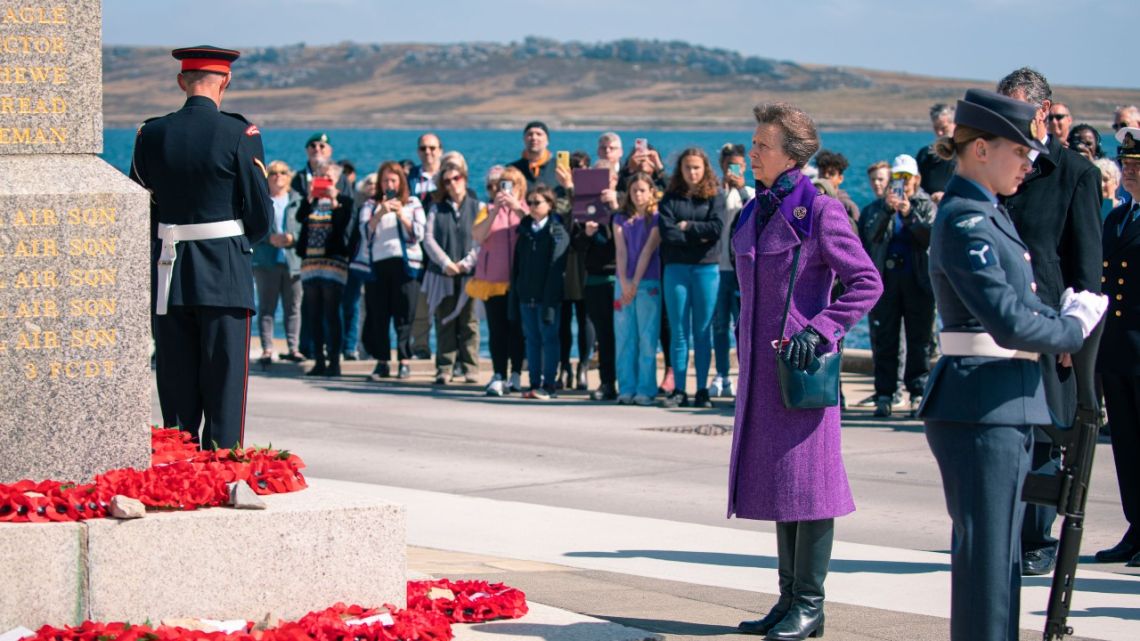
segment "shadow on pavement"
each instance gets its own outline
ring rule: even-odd
[[[1140,581],[1135,581],[1095,578],[1081,578],[1078,573],[1075,588],[1076,592],[1092,592],[1108,594],[1140,595]],[[1052,583],[1052,576],[1027,576],[1022,578],[1022,585],[1028,587],[1050,587]],[[1139,613],[1140,610],[1132,610]]]
[[[736,567],[751,567],[773,569],[777,567],[776,558],[772,556],[673,550],[621,550],[614,552],[590,551],[567,552],[564,556],[586,558],[645,558],[690,563]],[[879,560],[838,559],[832,558],[830,565],[830,572],[853,573],[864,572],[890,574],[914,574],[949,571],[951,566],[947,563],[928,563]]]
[[[586,615],[604,619],[625,626],[660,633],[688,636],[719,636],[740,634],[735,626],[715,625],[685,621],[608,616],[590,613]]]
[[[497,622],[493,623],[471,625],[469,629],[484,634],[497,634],[527,638],[541,638],[553,641],[572,639],[576,640],[653,641],[660,641],[661,637],[655,634],[635,634],[631,629],[621,630],[616,627],[617,622],[582,622],[565,625],[542,624],[521,622]]]

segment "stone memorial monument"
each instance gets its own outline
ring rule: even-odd
[[[27,478],[85,481],[110,468],[149,466],[149,428],[151,400],[149,289],[149,194],[95,155],[102,151],[101,3],[97,0],[0,0],[0,483]]]

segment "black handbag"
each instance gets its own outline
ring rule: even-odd
[[[776,346],[776,371],[783,404],[787,409],[819,409],[839,405],[842,344],[838,351],[815,356],[804,371],[791,367],[783,357],[786,326],[799,259],[801,247],[796,246],[794,253],[788,292],[784,310],[779,342]]]

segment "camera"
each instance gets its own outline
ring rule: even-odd
[[[499,184],[499,191],[513,194],[513,189],[514,183],[510,180],[501,180]]]

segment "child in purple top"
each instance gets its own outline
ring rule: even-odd
[[[655,187],[651,176],[640,173],[630,179],[622,209],[613,219],[617,272],[619,287],[615,288],[615,341],[617,345],[616,361],[620,404],[653,405],[656,389],[656,350],[659,337],[661,306],[661,266],[658,248],[660,241]]]

